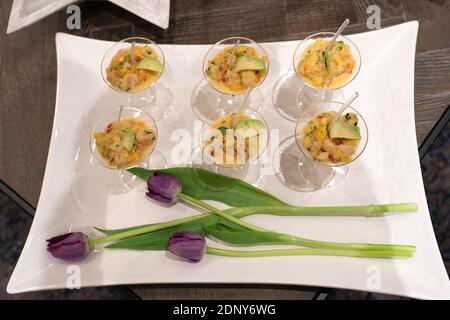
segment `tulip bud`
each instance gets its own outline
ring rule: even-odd
[[[148,188],[147,196],[154,200],[165,204],[172,205],[179,201],[179,197],[178,196],[181,191],[181,185],[179,181],[174,177],[157,171],[154,175],[149,178],[147,182]]]
[[[191,262],[197,262],[201,260],[205,252],[206,242],[205,244],[205,239],[202,235],[194,233],[181,231],[173,233],[168,242],[168,251],[175,255],[186,259]]]
[[[51,254],[56,258],[69,261],[74,260],[80,260],[86,257],[90,252],[90,248],[88,242],[88,236],[83,233],[79,232],[69,233],[51,238],[46,240],[48,242],[47,247],[47,251]]]

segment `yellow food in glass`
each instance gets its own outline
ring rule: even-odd
[[[234,45],[222,50],[215,55],[213,59],[208,61],[208,66],[205,72],[206,76],[210,79],[215,88],[221,92],[228,94],[238,94],[243,92],[249,87],[253,88],[257,87],[264,78],[267,72],[266,61],[267,63],[267,56],[260,57],[256,49],[245,45],[241,45],[236,48],[234,55],[233,53]]]
[[[326,55],[325,51],[329,43],[329,40],[318,39],[304,50],[297,65],[297,72],[304,80],[306,82],[316,88],[325,88],[332,89],[341,87],[347,83],[351,76],[356,66],[356,63],[349,46],[342,41],[336,42]]]
[[[203,140],[204,147],[207,147],[206,151],[216,164],[221,165],[233,165],[244,164],[258,156],[262,146],[261,136],[262,134],[261,130],[266,129],[264,123],[258,119],[253,119],[242,113],[238,115],[235,113],[229,113],[219,118],[211,125],[211,129],[207,136],[207,141]]]
[[[159,64],[158,68],[162,68],[158,55],[152,48],[146,45],[134,45],[134,62],[132,61],[130,53],[131,52],[131,48],[120,49],[113,57],[109,65],[106,70],[107,80],[113,87],[121,91],[130,92],[135,92],[143,90],[149,87],[158,79],[162,69],[158,71],[151,70],[141,67],[139,63],[149,58],[156,60],[155,64]]]
[[[332,138],[329,125],[333,120],[336,115],[335,111],[319,113],[312,118],[309,122],[304,125],[302,133],[302,142],[305,148],[310,155],[312,159],[320,162],[332,164],[341,163],[348,163],[352,161],[352,157],[355,153],[360,143],[360,138],[357,115],[354,113],[347,113],[339,117],[338,121],[341,126],[344,127],[348,136],[354,135],[358,139],[336,138]]]
[[[156,138],[156,131],[151,129],[144,120],[136,118],[124,118],[119,121],[115,121],[111,123],[102,131],[93,133],[93,135],[98,153],[102,158],[109,168],[127,168],[140,162],[149,155],[155,144]]]

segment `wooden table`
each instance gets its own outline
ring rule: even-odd
[[[185,44],[210,44],[231,35],[244,35],[259,42],[301,39],[310,34],[319,31],[335,31],[347,16],[352,21],[345,34],[367,32],[367,5],[376,4],[381,8],[381,26],[385,27],[413,20],[420,22],[416,61],[415,90],[415,108],[417,139],[419,146],[450,103],[450,1],[442,0],[276,0],[232,0],[228,1],[210,0],[171,0],[170,21],[169,29],[163,30],[108,2],[94,1],[81,3],[82,29],[71,31],[66,28],[67,14],[62,10],[24,29],[6,36],[6,31],[12,0],[1,0],[0,8],[0,179],[13,190],[31,210],[36,207],[42,183],[51,133],[56,89],[56,56],[54,36],[57,31],[99,39],[116,40],[132,36],[146,36],[160,43]],[[132,288],[143,298],[249,298],[310,299],[314,293],[314,289],[293,287],[217,286],[140,286]]]

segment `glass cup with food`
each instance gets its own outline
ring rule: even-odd
[[[368,139],[368,129],[365,120],[357,110],[350,106],[346,107],[339,117],[338,113],[344,104],[339,102],[325,102],[318,104],[315,108],[311,108],[304,111],[297,122],[295,130],[295,137],[296,143],[301,152],[298,168],[300,174],[305,177],[308,183],[302,187],[300,191],[312,191],[335,186],[343,181],[348,171],[348,165],[360,157],[367,145]]]
[[[250,94],[246,102],[258,111],[262,107],[263,97],[258,88],[264,81],[269,71],[269,63],[268,56],[264,48],[251,39],[240,37],[231,37],[222,40],[213,45],[206,54],[203,63],[203,70],[206,86],[199,86],[194,90],[191,102],[194,113],[203,120],[217,108],[236,108],[241,105],[246,92],[251,90]],[[208,101],[209,110],[202,110],[201,102],[206,99],[195,99],[202,96],[201,91],[207,91],[209,97],[213,97],[212,101]]]
[[[320,32],[312,35],[301,41],[294,53],[293,60],[293,67],[298,77],[303,81],[304,85],[298,90],[296,100],[298,105],[301,110],[323,101],[344,101],[344,95],[341,89],[355,79],[359,72],[361,65],[361,56],[359,50],[352,40],[342,35],[338,35],[335,42],[329,47],[330,42],[335,34],[330,32]]]
[[[268,125],[262,115],[255,110],[248,108],[242,112],[238,113],[230,109],[219,109],[214,112],[203,122],[201,142],[203,159],[206,164],[211,166],[213,171],[230,176],[243,178],[243,176],[248,174],[250,164],[255,166],[252,171],[256,171],[257,161],[267,148],[269,137]]]
[[[152,117],[145,111],[135,108],[121,108],[120,110],[111,112],[102,117],[97,123],[93,129],[90,138],[90,145],[91,151],[95,158],[106,168],[115,170],[119,172],[123,183],[133,189],[139,182],[134,175],[129,174],[126,169],[137,166],[146,168],[151,167],[150,155],[154,151],[158,136],[158,132],[156,124]]]
[[[108,86],[118,92],[128,94],[129,98],[128,107],[139,108],[149,112],[153,115],[155,119],[160,120],[166,116],[172,97],[170,90],[157,82],[165,71],[165,58],[162,50],[156,43],[149,39],[138,37],[133,37],[119,41],[107,50],[102,60],[101,67],[102,78]]]

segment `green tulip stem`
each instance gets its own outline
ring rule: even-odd
[[[226,213],[198,200],[183,194],[183,198],[190,203],[198,205],[211,212],[198,215],[190,216],[161,223],[138,227],[125,231],[108,235],[95,239],[89,240],[90,245],[116,241],[172,227],[204,218],[213,213],[221,212],[218,214],[223,218],[238,224],[246,228],[250,225],[251,230],[266,231],[266,230],[248,224],[239,219],[240,218],[254,214],[270,214],[286,216],[353,216],[376,217],[382,216],[387,212],[408,212],[417,210],[417,205],[412,203],[398,204],[388,204],[361,206],[316,207],[273,206],[269,206],[238,208],[233,208],[226,210]],[[282,235],[288,243],[293,244],[307,246],[333,246],[333,248],[340,243],[334,243],[311,240],[287,235]],[[395,246],[402,250],[414,252],[415,248],[412,246]],[[367,248],[365,244],[351,244],[355,249]],[[377,245],[382,247],[382,249],[394,247],[393,245]],[[345,249],[350,244],[343,244]]]
[[[149,225],[144,225],[140,227],[118,233],[116,233],[95,239],[89,240],[89,244],[92,245],[120,240],[160,230],[165,229],[186,223],[199,219],[206,217],[210,214],[205,212],[205,214],[190,216],[162,223],[155,224]]]
[[[252,214],[264,214],[264,213],[283,216],[337,216],[372,217],[381,217],[386,215],[386,213],[404,213],[417,211],[417,205],[414,203],[396,203],[394,204],[385,204],[357,206],[312,207],[282,206],[266,206],[254,207],[238,208],[242,210],[237,213],[236,217],[241,217]]]
[[[342,249],[319,248],[291,249],[256,250],[230,250],[206,246],[206,253],[216,255],[232,257],[259,257],[282,256],[305,255],[315,255],[338,256],[358,257],[375,258],[409,257],[413,256],[411,252],[391,250],[358,250],[348,249],[340,250]]]
[[[286,234],[273,232],[269,230],[261,228],[245,222],[210,205],[204,202],[182,193],[179,194],[180,199],[203,208],[219,216],[251,231],[269,232],[271,233],[280,240],[281,245],[283,241],[286,244],[292,244],[300,246],[315,248],[351,249],[362,250],[396,250],[410,252],[415,252],[415,246],[380,244],[350,243],[327,242],[308,239],[294,236]]]
[[[197,206],[207,210],[225,219],[230,221],[235,224],[245,228],[249,230],[256,231],[268,231],[266,230],[247,223],[214,207],[200,200],[194,198],[188,195],[181,193],[180,192],[179,197],[179,198],[189,203]]]

